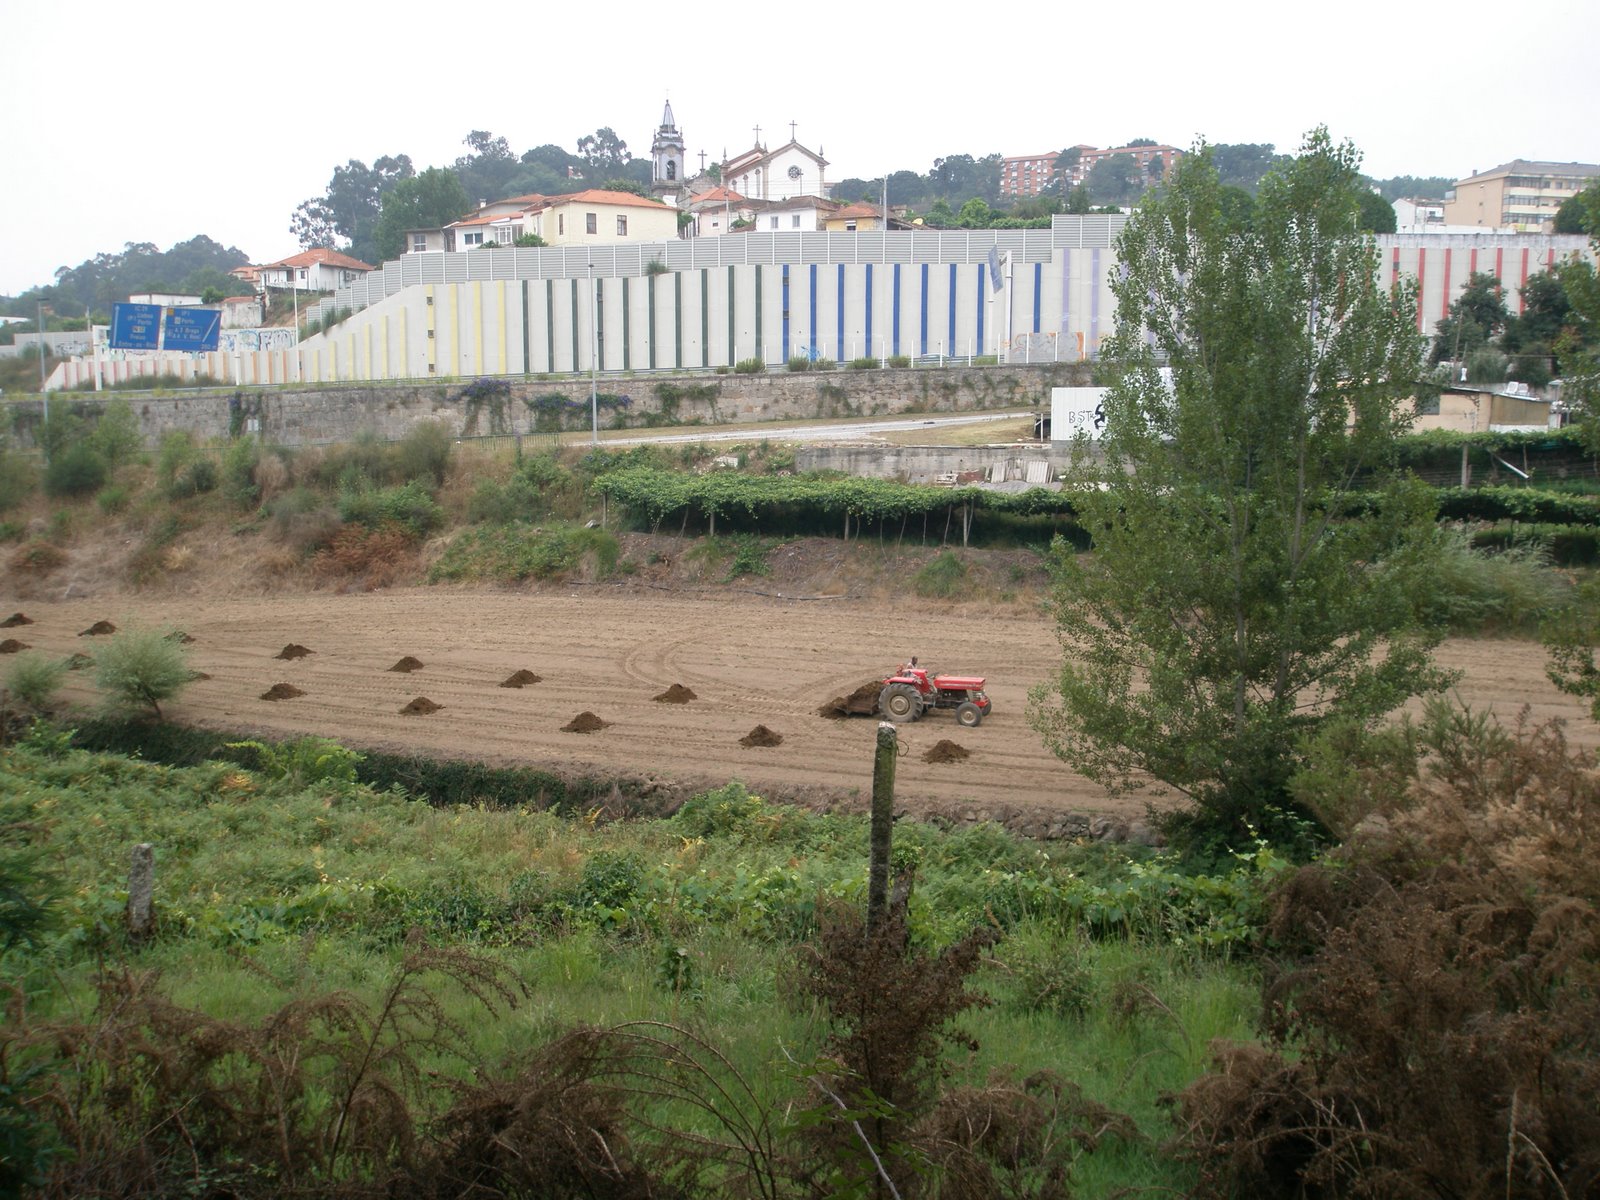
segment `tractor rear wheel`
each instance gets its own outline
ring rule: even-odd
[[[898,683],[886,685],[880,694],[879,701],[880,712],[892,722],[899,723],[914,721],[921,715],[921,699],[915,688],[908,684]]]
[[[968,728],[976,728],[981,722],[983,718],[982,710],[974,703],[970,701],[964,701],[955,708],[955,719],[958,725]]]

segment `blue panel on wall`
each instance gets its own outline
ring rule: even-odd
[[[928,346],[928,314],[929,292],[929,264],[923,263],[920,272],[921,276],[920,331],[920,354],[925,356],[929,353]]]

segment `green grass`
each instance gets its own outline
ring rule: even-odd
[[[541,1045],[575,1025],[658,1019],[691,1027],[726,1054],[767,1103],[793,1093],[785,1051],[803,1061],[823,1046],[825,1016],[783,982],[822,896],[864,900],[867,832],[864,819],[767,804],[736,785],[694,799],[676,818],[594,824],[528,808],[438,807],[334,774],[307,787],[223,761],[183,768],[62,748],[42,736],[0,759],[0,787],[30,806],[56,897],[53,926],[41,951],[4,959],[7,974],[29,986],[36,1017],[87,1016],[96,970],[121,961],[158,972],[171,1000],[219,1016],[260,1019],[289,1001],[341,990],[372,1001],[396,965],[407,930],[419,928],[436,943],[471,947],[504,965],[528,991],[517,1008],[489,1019],[459,987],[437,985],[447,1012],[469,1030],[473,1056],[489,1064]],[[1188,891],[1157,857],[1137,861],[1105,847],[1040,847],[989,825],[949,832],[905,821],[896,828],[898,856],[919,866],[911,913],[915,938],[944,946],[977,924],[1005,931],[973,982],[995,1002],[959,1019],[981,1049],[950,1061],[955,1080],[983,1081],[992,1069],[1052,1070],[1138,1122],[1145,1140],[1110,1144],[1078,1165],[1084,1195],[1125,1187],[1184,1188],[1190,1175],[1158,1148],[1171,1131],[1158,1099],[1198,1075],[1210,1039],[1248,1037],[1256,1004],[1249,927],[1229,924],[1230,914],[1257,901],[1266,857],[1242,863],[1232,880]],[[156,845],[158,937],[140,950],[127,945],[121,921],[129,851],[140,841]],[[1082,991],[1075,1004],[1038,1003],[1038,980],[1066,962]]]

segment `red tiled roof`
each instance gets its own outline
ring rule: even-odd
[[[262,269],[307,267],[317,264],[367,271],[375,270],[376,268],[330,248],[317,247],[282,260],[264,265]]]
[[[880,207],[864,203],[854,203],[828,215],[835,217],[854,218],[861,217],[879,217],[883,215]]]
[[[551,204],[576,203],[590,203],[667,209],[668,207],[659,201],[639,196],[632,193],[599,189],[590,189],[580,192],[550,198]]]
[[[724,185],[719,185],[706,192],[692,197],[692,203],[715,202],[742,203],[746,198]]]

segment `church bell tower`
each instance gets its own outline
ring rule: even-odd
[[[655,134],[652,144],[652,193],[671,205],[676,203],[677,199],[685,191],[685,145],[682,133],[676,126],[670,102],[666,101],[661,124]]]

